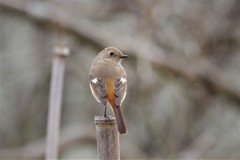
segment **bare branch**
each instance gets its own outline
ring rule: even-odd
[[[122,49],[130,54],[141,57],[151,62],[157,66],[161,69],[165,69],[183,78],[188,81],[192,82],[196,81],[200,83],[208,90],[223,94],[234,99],[236,102],[240,103],[240,91],[233,87],[229,81],[229,77],[224,77],[223,75],[219,75],[219,69],[206,59],[198,60],[188,60],[182,56],[166,54],[158,46],[148,42],[142,37],[132,37],[125,35],[121,35],[113,33],[101,27],[101,24],[97,24],[84,18],[79,16],[78,22],[72,20],[71,15],[65,12],[63,17],[62,10],[46,2],[41,6],[46,12],[37,13],[32,10],[30,5],[34,5],[35,1],[29,1],[23,0],[19,1],[13,0],[0,0],[0,7],[10,10],[16,11],[20,13],[24,14],[33,19],[34,21],[42,23],[43,22],[48,22],[53,24],[57,19],[61,24],[64,29],[75,34],[76,36],[83,37],[89,40],[97,45],[102,47],[111,46],[115,46]]]

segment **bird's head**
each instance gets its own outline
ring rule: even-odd
[[[120,50],[114,47],[107,47],[98,54],[99,58],[100,58],[105,61],[116,63],[121,63],[121,60],[125,58],[128,58],[128,55],[123,54]]]

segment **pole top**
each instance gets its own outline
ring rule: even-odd
[[[108,117],[100,116],[95,116],[94,118],[96,126],[97,125],[103,127],[110,127],[116,124],[115,117],[111,115],[106,116]]]
[[[70,55],[70,51],[69,48],[65,47],[61,47],[55,46],[53,49],[53,55],[59,56],[66,57]]]

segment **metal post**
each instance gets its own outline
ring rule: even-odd
[[[57,159],[58,157],[59,138],[61,110],[62,100],[63,84],[64,80],[65,62],[65,57],[67,57],[70,53],[68,48],[59,47],[55,47],[53,50],[52,70],[51,77],[50,95],[49,104],[48,118],[47,127],[47,137],[46,146],[45,159],[49,160],[52,159]]]

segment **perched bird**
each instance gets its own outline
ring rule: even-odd
[[[108,47],[103,50],[97,55],[92,64],[89,75],[89,80],[90,86],[92,93],[96,100],[102,104],[105,108],[104,115],[106,118],[106,113],[107,105],[110,104],[110,106],[115,116],[117,123],[118,130],[120,134],[127,134],[127,129],[121,108],[121,105],[126,96],[127,90],[127,86],[126,73],[124,69],[121,64],[122,59],[126,58],[129,56],[123,54],[119,49],[112,47]]]

